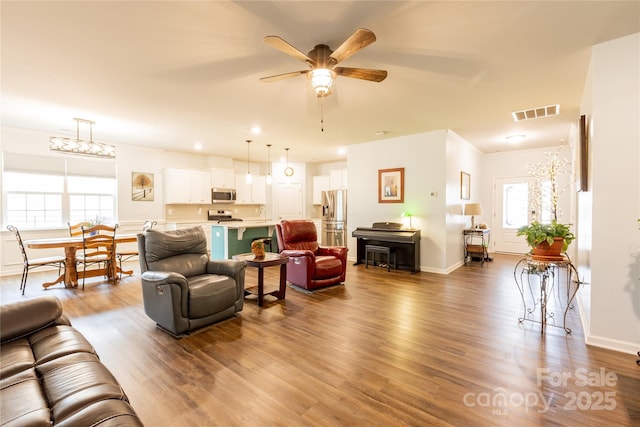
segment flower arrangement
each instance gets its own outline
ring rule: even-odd
[[[92,219],[90,219],[86,222],[88,222],[90,227],[92,227],[99,224],[103,224],[104,220],[104,217],[97,215]]]
[[[561,177],[570,173],[570,163],[567,159],[559,157],[562,145],[554,152],[545,152],[545,162],[527,163],[528,174],[534,179],[531,188],[530,209],[535,212],[549,211],[551,219],[550,223],[541,223],[535,216],[531,224],[520,227],[516,235],[525,236],[528,244],[535,250],[539,245],[545,245],[545,251],[557,240],[564,239],[561,248],[561,252],[565,252],[571,243],[575,239],[575,235],[571,232],[569,224],[563,224],[558,222],[560,211],[559,205],[560,195],[570,187],[570,182],[566,186],[562,186]]]
[[[545,152],[545,162],[527,163],[527,168],[529,175],[533,178],[533,182],[531,186],[531,210],[537,212],[549,211],[552,221],[557,221],[560,214],[559,202],[561,194],[565,192],[570,186],[570,183],[563,186],[560,178],[571,173],[571,164],[568,159],[559,157],[562,146],[561,144],[555,152]]]

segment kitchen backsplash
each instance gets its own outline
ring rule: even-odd
[[[249,219],[257,219],[263,217],[265,213],[265,207],[258,205],[217,204],[213,205],[208,204],[204,205],[190,204],[187,205],[174,204],[170,205],[165,205],[165,217],[167,222],[184,221],[207,221],[207,214],[209,209],[224,210],[229,210],[234,218]]]

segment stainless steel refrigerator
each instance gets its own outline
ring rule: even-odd
[[[322,211],[323,215],[322,224],[322,246],[346,246],[347,214],[347,190],[330,190],[322,192]]]

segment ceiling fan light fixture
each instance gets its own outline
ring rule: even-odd
[[[317,68],[308,73],[311,83],[311,84],[315,91],[317,96],[324,96],[328,94],[330,90],[333,85],[336,74],[334,71],[324,68]]]

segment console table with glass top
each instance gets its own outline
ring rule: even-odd
[[[519,322],[529,321],[541,324],[541,334],[543,334],[547,325],[561,328],[571,334],[571,329],[566,325],[568,311],[573,308],[573,301],[578,291],[580,283],[577,270],[568,257],[564,255],[560,257],[538,257],[526,256],[517,263],[514,272],[515,281],[522,298],[523,308],[523,317],[517,318]],[[563,312],[562,327],[556,323],[555,309]],[[561,279],[561,270],[566,270],[566,280]],[[562,283],[566,287],[565,292],[561,292]],[[576,280],[572,280],[574,273]]]

